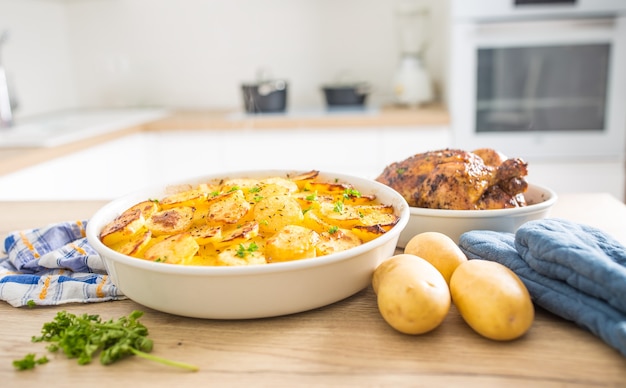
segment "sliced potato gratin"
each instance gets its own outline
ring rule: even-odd
[[[362,194],[347,183],[318,181],[318,170],[296,176],[261,179],[238,178],[200,184],[196,187],[178,187],[176,192],[158,200],[147,200],[130,207],[101,230],[100,239],[107,246],[123,254],[151,261],[187,265],[229,266],[272,263],[317,257],[352,248],[386,233],[399,221],[392,206],[379,203],[375,196]]]

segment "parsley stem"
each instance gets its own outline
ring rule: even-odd
[[[194,372],[200,370],[197,366],[186,363],[171,360],[152,355],[138,350],[131,347],[130,351],[137,356],[167,365],[181,368],[189,370]]]

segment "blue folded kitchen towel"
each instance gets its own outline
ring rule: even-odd
[[[561,219],[548,219],[526,222],[516,233],[515,245],[517,250],[530,267],[539,273],[548,277],[564,281],[571,286],[595,297],[602,299],[622,312],[626,313],[626,248],[613,238],[598,229],[588,226]]]
[[[604,299],[588,293],[559,278],[552,277],[538,272],[519,254],[516,241],[524,236],[525,224],[517,232],[520,237],[516,238],[516,234],[481,230],[467,232],[460,236],[459,246],[469,259],[479,259],[499,262],[514,271],[520,278],[528,289],[535,304],[563,318],[574,322],[589,331],[626,356],[626,314],[610,304]],[[611,239],[602,233],[593,237],[589,237],[588,244],[593,245],[597,244],[597,240]],[[559,247],[571,245],[572,236],[561,235]],[[590,273],[595,267],[595,261],[591,259],[588,263]],[[624,298],[623,294],[608,299]],[[542,241],[540,237],[535,236],[533,241]],[[562,248],[561,255],[569,250]],[[537,226],[531,224],[529,229]],[[551,266],[543,262],[543,266]],[[555,238],[551,235],[545,238]]]
[[[30,305],[54,305],[77,302],[81,303],[123,299],[126,298],[111,281],[99,255],[88,243],[85,234],[86,221],[56,223],[43,227],[10,233],[4,240],[4,250],[7,256],[0,258],[0,298],[15,307]]]

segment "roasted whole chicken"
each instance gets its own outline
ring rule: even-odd
[[[440,209],[471,210],[513,208],[527,205],[523,195],[528,185],[525,178],[528,173],[526,162],[519,158],[509,159],[494,149],[483,148],[471,152],[455,149],[444,149],[417,154],[399,162],[393,163],[385,168],[383,172],[376,180],[393,188],[405,198],[410,206],[415,207]]]

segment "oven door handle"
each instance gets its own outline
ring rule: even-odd
[[[619,37],[617,18],[593,18],[591,19],[572,19],[506,22],[473,24],[469,29],[472,35],[472,39],[478,47],[511,47],[532,45],[537,46],[563,45],[570,44],[574,45],[600,43],[612,43]]]

